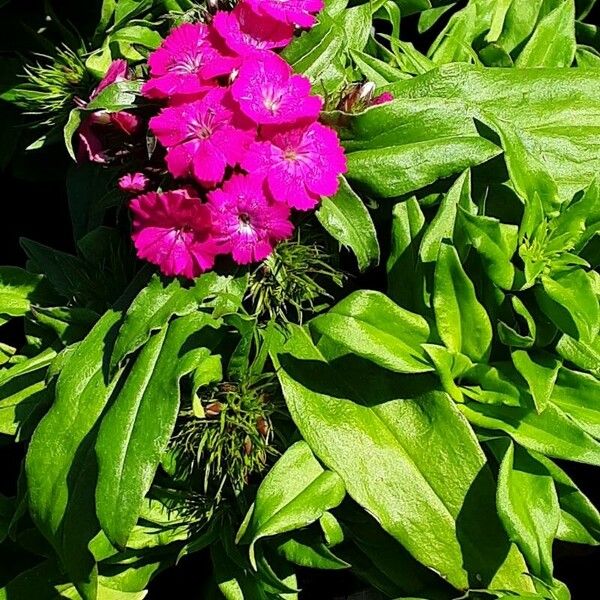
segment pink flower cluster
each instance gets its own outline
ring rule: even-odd
[[[292,209],[303,211],[313,209],[323,196],[336,194],[339,175],[346,171],[346,160],[336,133],[318,122],[323,99],[311,94],[310,80],[298,74],[274,51],[290,43],[295,27],[309,27],[315,23],[314,14],[324,6],[321,0],[243,0],[230,12],[218,12],[209,24],[184,24],[175,29],[149,58],[150,77],[143,89],[144,96],[165,102],[163,110],[150,120],[150,129],[165,149],[166,167],[173,178],[185,180],[180,190],[142,194],[132,200],[133,238],[139,257],[158,265],[165,274],[194,277],[213,266],[217,254],[230,254],[237,263],[246,264],[266,258],[277,243],[291,236],[294,228],[291,219]],[[138,173],[122,179],[120,186],[127,190],[145,189],[147,182]]]

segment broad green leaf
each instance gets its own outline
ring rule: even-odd
[[[595,465],[600,465],[600,444],[576,424],[559,408],[551,402],[541,415],[530,409],[499,405],[482,404],[469,402],[458,407],[472,424],[486,429],[503,431],[507,433],[518,443],[527,448],[551,457]]]
[[[567,237],[570,244],[575,243],[575,249],[583,248],[588,241],[600,230],[600,179],[596,177],[586,190],[581,198],[567,206],[563,213],[552,221],[552,238]]]
[[[454,231],[459,205],[466,203],[470,196],[470,189],[471,183],[470,176],[470,172],[468,170],[460,176],[443,199],[435,216],[424,232],[419,251],[420,258],[424,263],[433,262],[437,260],[441,244],[443,240],[452,240],[454,236]]]
[[[97,586],[94,561],[86,546],[98,531],[95,514],[89,515],[89,508],[93,510],[94,462],[90,463],[97,421],[104,410],[116,382],[108,384],[104,370],[107,351],[115,334],[121,316],[119,312],[111,310],[104,315],[86,338],[66,360],[57,382],[55,402],[34,433],[27,454],[25,467],[27,476],[30,513],[38,528],[52,544],[80,590],[84,590],[89,598],[94,598]]]
[[[401,373],[423,373],[431,370],[421,346],[429,337],[429,327],[425,319],[400,307],[380,292],[363,290],[355,292],[336,305],[326,313],[311,320],[310,330],[318,336],[325,336],[346,351],[370,360],[383,367]]]
[[[576,42],[575,35],[575,13],[574,0],[564,0],[553,10],[541,19],[528,42],[520,53],[516,63],[516,68],[537,67],[570,67],[575,57]]]
[[[370,36],[372,25],[372,13],[373,7],[371,2],[367,2],[347,9],[343,14],[343,19],[341,23],[345,36],[345,48],[361,51],[365,48]]]
[[[342,553],[345,559],[352,564],[352,570],[375,588],[390,597],[420,596],[430,598],[448,598],[454,595],[449,585],[438,575],[415,560],[400,543],[383,530],[375,518],[354,503],[346,502],[337,511],[345,529],[348,542],[336,550]]]
[[[456,587],[466,588],[469,580],[467,572],[480,574],[479,585],[497,584],[501,588],[529,590],[531,583],[520,575],[525,569],[522,559],[508,543],[496,519],[479,519],[483,506],[490,506],[490,515],[495,515],[492,482],[481,451],[472,432],[458,414],[454,404],[444,393],[431,392],[431,380],[391,373],[357,357],[341,356],[334,345],[320,343],[319,348],[327,353],[327,359],[313,344],[304,330],[294,327],[288,342],[275,355],[277,371],[288,407],[303,437],[322,462],[340,475],[350,496],[375,517],[386,531],[407,548],[416,559],[438,572]],[[422,450],[425,445],[429,449],[425,455]]]
[[[421,188],[441,178],[464,171],[468,167],[483,163],[500,153],[500,149],[489,141],[478,136],[472,121],[459,104],[428,99],[420,102],[399,100],[376,107],[358,116],[351,124],[356,141],[348,142],[348,178],[375,195],[386,198],[405,194]]]
[[[444,138],[416,143],[352,152],[348,154],[348,178],[375,195],[383,198],[387,198],[406,194],[419,189],[440,179],[462,171],[469,167],[483,163],[499,154],[500,150],[497,146],[482,138],[474,136],[461,136],[463,137]]]
[[[125,316],[116,341],[111,358],[111,369],[116,368],[127,356],[141,347],[153,332],[165,326],[173,316],[180,316],[191,313],[198,305],[197,301],[189,291],[181,287],[180,282],[176,279],[168,283],[156,274],[138,295],[132,303]]]
[[[483,216],[473,215],[464,210],[460,210],[460,221],[471,243],[480,256],[486,273],[495,284],[504,289],[511,289],[515,276],[515,269],[511,261],[517,247],[518,230],[516,226],[502,223],[496,219]]]
[[[422,271],[422,264],[419,258],[419,246],[425,223],[425,218],[416,198],[410,198],[409,200],[396,204],[392,211],[391,247],[386,267],[387,272],[388,296],[398,304],[403,307],[414,312],[422,313],[424,309],[424,295]],[[412,284],[407,286],[407,277],[410,272]]]
[[[465,118],[469,116],[486,121],[482,113],[507,124],[506,115],[510,114],[510,123],[527,152],[527,165],[538,161],[552,177],[558,189],[558,199],[565,201],[590,184],[600,169],[600,144],[597,133],[600,122],[600,72],[592,69],[530,69],[482,68],[465,64],[448,64],[423,75],[387,86],[396,99],[433,102],[443,99],[456,104],[462,101]],[[535,2],[539,4],[539,0],[524,0],[521,6]],[[460,50],[464,50],[464,40],[458,39]],[[531,176],[537,169],[529,170]],[[515,157],[515,166],[519,164]]]
[[[492,332],[490,320],[484,308],[478,301],[473,284],[469,279],[462,266],[455,248],[447,244],[443,244],[440,248],[438,260],[435,267],[433,304],[438,332],[443,342],[452,352],[464,354],[473,360],[478,361],[488,356],[492,339]]]
[[[34,307],[31,312],[34,320],[42,326],[51,330],[63,344],[68,345],[72,344],[84,338],[99,318],[98,312],[83,308],[63,308],[59,307],[53,308]]]
[[[249,550],[251,563],[256,567],[256,563],[254,547],[257,541],[262,538],[296,530],[311,524],[319,519],[325,511],[339,506],[345,495],[344,483],[336,473],[324,470],[315,458],[310,448],[305,442],[301,441],[290,447],[269,472],[260,486],[250,515],[246,517],[244,525],[238,534],[242,541],[250,544]]]
[[[583,494],[573,480],[557,465],[549,459],[541,455],[535,454],[536,458],[543,464],[552,476],[555,482],[556,490],[561,511],[561,518],[557,533],[557,538],[564,541],[594,545],[600,544],[600,514],[589,499]]]
[[[511,182],[519,196],[527,203],[534,202],[537,194],[541,201],[545,212],[550,213],[556,209],[561,201],[557,185],[547,168],[539,159],[526,145],[522,136],[517,128],[507,121],[493,118],[487,115],[487,120],[499,135],[505,154],[505,159],[508,169]]]
[[[560,515],[559,502],[552,477],[546,468],[524,449],[514,446],[510,439],[499,448],[501,463],[498,478],[497,502],[499,515],[510,538],[519,546],[534,574],[550,584],[552,583],[553,564],[552,557],[552,544],[559,525]]]
[[[588,344],[577,340],[565,334],[559,340],[557,344],[557,351],[563,359],[567,360],[580,368],[589,372],[600,379],[600,336],[597,336],[594,341]]]
[[[573,270],[551,276],[542,276],[543,292],[536,290],[536,297],[543,311],[561,331],[583,342],[589,342],[597,336],[600,330],[600,307],[598,297],[595,293],[590,279],[584,270],[580,269]]]
[[[552,391],[551,401],[594,437],[600,440],[600,380],[594,376],[570,370],[562,367],[558,372],[556,383]]]
[[[51,388],[49,388],[45,380],[45,369],[40,369],[12,379],[3,384],[0,379],[0,434],[13,436],[17,435],[19,440],[27,439],[45,410],[52,402]],[[27,422],[33,420],[33,427]]]
[[[320,222],[330,235],[343,246],[349,248],[355,255],[357,259],[359,270],[363,271],[373,264],[377,264],[379,260],[379,245],[373,221],[363,201],[350,187],[345,179],[341,178],[340,187],[336,195],[331,198],[323,198],[321,205],[316,214]]]
[[[513,363],[520,374],[526,381],[534,401],[537,412],[542,412],[548,404],[552,395],[557,376],[561,367],[561,363],[550,355],[532,355],[523,350],[516,350],[512,352],[512,359]]]
[[[156,471],[174,428],[179,406],[179,381],[183,375],[190,373],[209,352],[204,346],[207,329],[219,324],[204,313],[196,313],[178,319],[155,334],[144,347],[101,423],[96,444],[99,471],[96,498],[98,517],[106,535],[117,547],[124,547],[138,518],[143,500],[151,485]]]
[[[465,111],[464,103],[450,99],[426,98],[415,99],[398,97],[392,101],[372,107],[365,111],[351,117],[347,125],[351,136],[343,142],[349,152],[364,150],[391,148],[412,145],[416,148],[419,143],[440,141],[440,138],[476,137],[478,133],[472,119]]]
[[[48,285],[41,275],[30,273],[18,267],[6,266],[0,268],[0,315],[7,315],[13,317],[25,316],[29,311],[32,303],[36,303],[54,299],[55,297]]]

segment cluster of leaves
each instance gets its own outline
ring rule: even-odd
[[[600,545],[600,514],[569,475],[568,461],[600,466],[600,214],[599,149],[600,49],[596,27],[584,21],[593,0],[474,0],[464,3],[417,0],[329,1],[315,28],[299,36],[283,53],[297,71],[307,74],[327,98],[327,120],[343,133],[349,169],[336,197],[324,200],[307,232],[321,226],[336,244],[353,252],[360,272],[381,264],[382,280],[364,290],[359,273],[346,284],[336,265],[346,254],[314,247],[309,237],[285,244],[257,270],[207,274],[188,285],[154,276],[133,261],[111,169],[74,167],[67,178],[77,257],[25,240],[28,268],[0,268],[0,323],[24,317],[26,342],[20,350],[0,344],[0,434],[28,446],[16,498],[0,498],[0,540],[14,558],[0,577],[0,598],[142,599],[153,576],[188,555],[209,551],[213,570],[202,597],[253,600],[298,597],[297,567],[348,571],[383,598],[510,598],[566,600],[570,593],[553,575],[553,541]],[[205,9],[194,2],[104,1],[101,21],[85,63],[93,74],[118,54],[129,59],[173,16],[184,19]],[[395,100],[366,110],[353,100],[366,79]],[[439,32],[429,51],[420,52],[421,36],[407,41],[400,36],[401,21],[417,23],[418,33]],[[109,110],[125,107],[122,94],[136,92],[114,88],[104,99]]]

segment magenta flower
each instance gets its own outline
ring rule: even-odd
[[[220,40],[206,25],[185,23],[173,30],[158,49],[150,55],[148,62],[150,69],[151,79],[143,86],[142,93],[151,98],[163,98],[178,95],[195,95],[205,92],[215,85],[212,78],[230,73],[239,61],[235,57],[227,56]]]
[[[204,185],[211,186],[219,182],[223,177],[227,166],[233,166],[240,162],[248,146],[255,139],[255,128],[250,121],[238,113],[226,89],[216,88],[200,100],[167,108],[150,120],[150,127],[162,144],[168,148],[167,157],[167,165],[170,172],[177,178],[192,175]]]
[[[294,75],[290,66],[284,60],[274,53],[266,52],[259,55],[252,55],[242,64],[239,73],[232,86],[232,94],[239,104],[242,112],[259,124],[275,124],[290,123],[304,119],[311,120],[317,118],[322,106],[322,100],[316,96],[310,96],[311,85],[307,78],[299,75]]]
[[[260,15],[253,11],[249,5],[242,2],[235,7],[232,12],[218,11],[212,22],[213,26],[223,39],[229,49],[240,55],[246,55],[252,52],[284,47],[291,41],[293,34],[293,29],[292,25],[274,19],[268,15]]]
[[[193,197],[185,189],[158,194],[153,192],[134,198],[129,205],[133,215],[133,229],[132,236],[138,257],[159,266],[164,274],[170,276],[184,276],[188,278],[196,277],[213,266],[218,247],[211,235],[211,216],[209,208],[197,198]]]
[[[102,163],[107,163],[107,156],[103,139],[110,133],[116,131],[127,136],[131,136],[138,130],[139,120],[135,115],[125,111],[110,113],[104,110],[91,113],[83,119],[78,132],[80,142],[78,152],[78,160],[82,161],[86,159],[93,162]],[[119,59],[112,62],[105,76],[99,84],[90,95],[90,101],[95,99],[102,91],[112,84],[129,79],[129,70],[126,60]],[[86,102],[80,100],[79,105],[83,108],[87,106]]]
[[[222,188],[210,192],[208,204],[211,210],[214,234],[227,251],[231,253],[235,261],[240,264],[246,264],[263,260],[270,254],[276,243],[290,237],[293,232],[293,225],[289,220],[290,210],[285,204],[270,203],[264,193],[261,179],[237,174],[225,183]]]
[[[315,22],[315,18],[313,14],[318,12],[323,9],[324,5],[323,0],[247,0],[245,1],[258,12],[271,16],[276,19],[286,23],[297,25],[301,27],[311,27]]]
[[[322,196],[331,196],[337,192],[339,184],[339,175],[346,171],[346,158],[335,131],[318,123],[314,123],[306,127],[300,127],[284,130],[272,127],[263,132],[268,140],[253,143],[241,164],[249,173],[265,177],[268,188],[275,200],[300,210],[309,210],[317,204]]]
[[[148,178],[142,173],[137,172],[135,173],[130,173],[125,175],[120,178],[118,184],[121,191],[132,193],[137,193],[145,190],[149,182]]]

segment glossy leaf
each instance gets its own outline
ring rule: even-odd
[[[359,270],[363,271],[373,264],[377,264],[379,260],[379,244],[372,219],[363,201],[350,187],[345,179],[341,177],[340,188],[336,195],[331,198],[323,198],[321,205],[316,214],[320,222],[330,235],[343,246],[348,248],[355,254],[358,264]]]
[[[102,420],[95,447],[98,459],[99,472],[96,499],[99,520],[109,539],[118,547],[124,547],[139,516],[143,500],[151,485],[156,471],[174,428],[179,406],[179,381],[183,375],[190,373],[209,352],[204,346],[205,327],[214,327],[215,323],[205,313],[197,313],[178,319],[155,334],[143,348],[122,387]],[[200,347],[185,347],[194,334]]]
[[[431,367],[427,363],[421,345],[429,339],[429,327],[424,318],[399,307],[384,295],[378,292],[363,290],[350,295],[324,314],[317,317],[310,322],[310,330],[320,336],[325,336],[354,354],[370,360],[390,370],[403,373],[418,373],[430,371]]]
[[[177,278],[169,283],[155,275],[132,303],[126,314],[120,329],[111,358],[111,368],[116,368],[125,358],[143,345],[154,331],[163,328],[173,316],[181,316],[192,312],[197,306],[197,302],[190,292],[182,288]]]
[[[558,528],[560,516],[559,504],[552,477],[543,465],[525,451],[508,440],[501,450],[502,457],[498,479],[497,501],[499,514],[510,538],[518,544],[534,574],[551,584],[553,571],[552,544]]]
[[[255,567],[256,563],[254,546],[259,539],[300,529],[318,520],[326,511],[339,505],[345,495],[344,485],[338,474],[323,469],[314,456],[311,450],[305,442],[298,442],[287,450],[266,476],[258,490],[255,502],[238,535],[244,542],[249,543],[250,560]]]
[[[104,410],[117,380],[109,384],[104,370],[107,345],[109,348],[121,317],[120,312],[110,311],[104,315],[86,338],[66,360],[57,382],[55,402],[34,433],[27,454],[26,467],[30,513],[39,529],[52,544],[76,583],[90,598],[94,598],[97,585],[93,558],[86,547],[98,530],[95,515],[89,515],[89,491],[93,493],[94,463],[90,459],[97,421]]]
[[[278,373],[288,407],[305,440],[320,459],[343,479],[350,496],[377,518],[385,530],[404,545],[417,560],[439,572],[455,586],[465,587],[469,579],[467,572],[479,574],[485,582],[495,581],[500,586],[510,585],[512,589],[529,589],[530,583],[519,575],[524,569],[521,557],[510,548],[496,520],[474,520],[469,499],[477,505],[478,517],[483,503],[493,501],[493,490],[481,451],[472,433],[458,414],[454,405],[445,394],[430,392],[429,380],[393,374],[361,359],[344,356],[344,351],[329,343],[314,346],[305,331],[295,327],[287,344],[277,352]],[[480,527],[489,528],[487,532],[474,533]],[[425,443],[429,450],[425,456],[421,451]],[[320,350],[327,351],[327,360]],[[449,476],[454,485],[448,486]]]
[[[435,313],[437,329],[441,338],[447,347],[454,352],[464,354],[475,361],[481,360],[489,354],[492,337],[492,331],[489,318],[484,308],[476,297],[475,288],[463,269],[455,248],[444,243],[440,249],[439,257],[435,267],[433,305]]]

